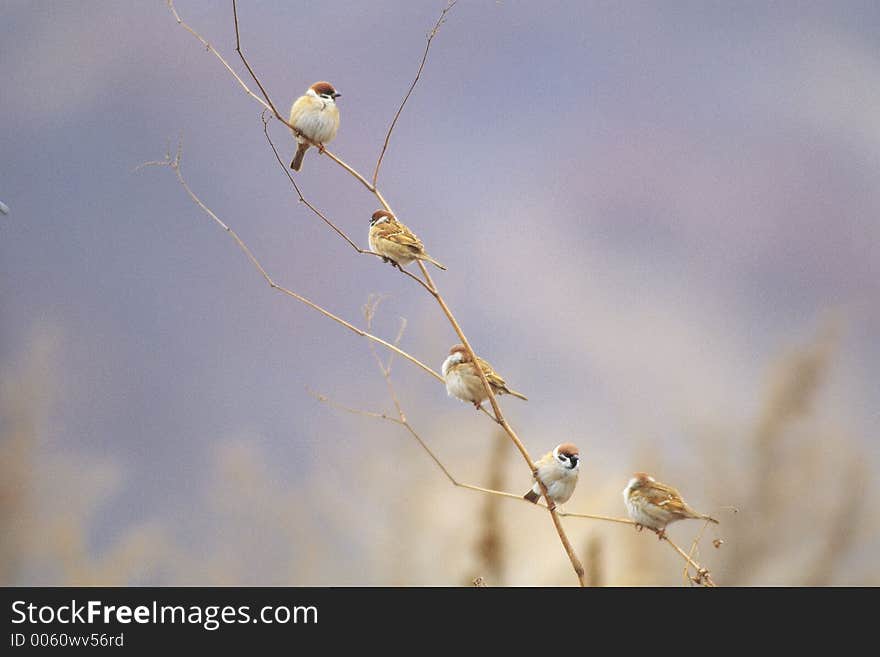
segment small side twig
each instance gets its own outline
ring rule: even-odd
[[[273,107],[271,107],[261,98],[254,93],[220,53],[203,37],[183,20],[177,11],[173,0],[166,0],[166,4],[173,15],[177,23],[202,43],[206,50],[215,55],[222,64],[227,70],[236,80],[246,93],[263,106],[277,114]]]
[[[699,531],[693,540],[689,551],[688,556],[693,559],[699,544],[706,530],[710,524],[710,520],[705,520]],[[686,562],[683,573],[683,577],[686,585],[693,581],[689,573],[689,563]]]
[[[667,542],[690,566],[694,568],[696,574],[690,578],[692,582],[707,587],[716,587],[709,570],[702,566],[697,562],[665,534],[660,539]]]
[[[427,60],[431,45],[441,26],[445,22],[447,14],[455,5],[458,0],[450,0],[442,11],[437,21],[428,34],[424,52],[415,77],[403,99],[387,131],[381,151],[376,163],[372,179],[372,186],[376,186],[380,168],[385,154],[389,145],[391,135],[402,112],[408,100],[419,80]]]
[[[251,77],[257,85],[261,92],[269,110],[273,113],[275,117],[283,120],[262,84],[251,67],[241,48],[241,43],[236,0],[232,0],[232,4],[236,44],[236,51]]]

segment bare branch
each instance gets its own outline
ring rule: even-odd
[[[255,94],[229,64],[221,54],[203,37],[185,22],[182,19],[175,8],[173,0],[166,0],[167,5],[172,13],[176,21],[180,25],[201,42],[205,47],[207,51],[215,55],[223,65],[236,80],[246,93],[267,109],[274,111],[265,101]]]
[[[336,402],[327,396],[310,389],[306,387],[307,392],[319,401],[339,410],[349,413],[392,422],[401,425],[405,424],[398,419],[383,412],[375,412],[358,409],[341,404]]]
[[[275,117],[283,121],[283,119],[258,78],[255,74],[245,56],[241,48],[240,34],[236,0],[232,0],[232,4],[234,23],[236,42],[236,51],[250,75],[259,88],[269,108],[273,113]]]
[[[191,189],[182,175],[180,162],[181,162],[182,145],[179,145],[176,156],[172,158],[169,152],[166,156],[165,161],[146,162],[143,166],[166,166],[172,169],[175,173],[179,182],[193,202],[197,204],[214,222],[230,235],[271,288],[301,302],[360,336],[382,345],[386,348],[402,356],[419,367],[439,381],[444,382],[443,377],[433,369],[395,345],[390,343],[359,328],[299,294],[276,283],[271,277],[244,241],[205,204],[201,200]]]
[[[589,514],[569,512],[562,512],[558,512],[559,516],[568,517],[590,519],[619,523],[623,524],[636,525],[633,521],[627,518],[622,518],[593,514]]]
[[[264,110],[261,115],[263,126],[263,130],[267,141],[270,146],[277,161],[293,187],[298,197],[298,201],[303,204],[308,208],[344,240],[356,251],[363,254],[367,253],[381,258],[380,254],[367,250],[362,249],[343,231],[339,228],[319,210],[306,199],[296,181],[290,173],[288,168],[284,163],[268,131],[268,120],[266,116],[268,110]]]
[[[424,52],[416,75],[401,103],[389,127],[385,137],[384,143],[376,164],[372,179],[372,186],[376,186],[380,168],[385,154],[388,147],[393,130],[410,96],[419,80],[427,59],[433,39],[437,34],[441,26],[445,21],[447,13],[455,6],[457,0],[450,0],[447,5],[442,11],[436,23],[427,36],[427,40]]]

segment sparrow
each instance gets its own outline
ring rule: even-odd
[[[376,210],[370,219],[369,242],[371,250],[381,255],[384,261],[401,268],[414,260],[422,260],[430,262],[442,270],[447,270],[444,266],[427,254],[421,241],[407,226],[402,223],[391,213],[385,210]]]
[[[336,135],[339,125],[339,112],[335,102],[340,95],[329,82],[320,81],[313,84],[303,95],[296,99],[291,108],[289,122],[301,135],[294,133],[298,143],[298,148],[290,166],[294,171],[300,171],[304,155],[311,145],[310,141],[318,145],[319,149],[323,152],[324,144],[330,142]]]
[[[464,346],[458,343],[450,349],[449,355],[443,363],[441,369],[449,396],[453,396],[463,401],[472,403],[479,411],[482,403],[488,396],[479,375]],[[503,378],[496,373],[488,362],[478,357],[477,361],[482,369],[495,395],[508,394],[512,395],[523,400],[528,400],[525,396],[508,388]]]
[[[624,502],[630,517],[636,524],[638,530],[645,526],[657,533],[659,538],[664,538],[667,524],[682,519],[703,519],[718,524],[717,520],[707,515],[698,513],[685,502],[677,490],[657,481],[648,474],[639,472],[634,474],[623,491]]]
[[[550,499],[556,504],[564,504],[572,495],[577,483],[579,471],[579,449],[572,443],[563,443],[553,449],[536,462],[538,479],[545,484]],[[532,488],[524,495],[524,499],[536,504],[542,495],[540,487],[536,480]]]

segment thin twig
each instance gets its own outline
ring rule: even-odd
[[[178,24],[184,28],[204,45],[207,51],[215,55],[232,76],[234,77],[247,94],[267,109],[274,111],[265,101],[255,94],[229,64],[221,54],[203,37],[185,22],[182,19],[175,8],[173,0],[165,0],[168,6]]]
[[[702,538],[711,521],[705,520],[702,526],[692,542],[688,555],[692,559],[696,552],[698,545]],[[689,564],[687,562],[684,568],[683,575],[686,585],[692,582],[688,569]]]
[[[581,518],[599,520],[631,525],[635,524],[631,519],[593,514],[589,514],[569,512],[560,512],[557,513],[561,516],[566,517]]]
[[[265,89],[255,74],[243,53],[241,46],[240,34],[236,0],[232,0],[232,4],[236,43],[236,51],[247,69],[251,77],[259,88],[268,106],[276,118],[283,120]]]
[[[455,5],[457,0],[450,0],[447,5],[442,11],[437,21],[434,26],[428,34],[425,48],[417,73],[399,107],[389,127],[385,137],[384,143],[376,164],[372,179],[372,186],[376,186],[380,168],[385,154],[388,147],[393,130],[410,96],[419,80],[427,59],[432,42],[445,20],[447,14]]]
[[[298,184],[284,163],[268,131],[268,121],[266,114],[269,110],[264,110],[261,115],[265,137],[272,150],[277,161],[280,165],[294,189],[298,197],[298,201],[303,204],[308,208],[353,248],[357,253],[368,253],[375,256],[381,257],[381,254],[362,249],[343,231],[339,228],[318,209],[305,198]]]
[[[445,381],[443,377],[426,364],[394,345],[370,333],[359,328],[299,294],[276,283],[268,273],[240,236],[218,217],[191,189],[182,175],[181,166],[182,143],[180,143],[175,158],[168,153],[164,161],[156,161],[144,163],[140,168],[148,166],[166,166],[172,169],[175,173],[179,182],[193,202],[217,224],[230,235],[271,288],[297,300],[316,310],[325,316],[347,328],[360,336],[382,345],[407,359],[441,382]]]
[[[385,380],[390,396],[397,411],[400,421],[404,426],[408,426],[407,420],[390,378],[390,361],[387,367],[371,343],[369,348]],[[379,305],[384,298],[380,296],[373,296],[364,307],[363,312],[368,329],[372,330],[372,322]],[[406,320],[401,318],[397,335],[394,343],[396,347],[402,338],[406,328]]]
[[[346,412],[376,419],[387,421],[405,428],[432,460],[445,476],[454,486],[478,492],[500,496],[528,503],[529,507],[547,508],[542,505],[535,505],[524,499],[522,495],[488,488],[459,481],[452,474],[408,421],[395,393],[392,393],[392,399],[399,417],[394,417],[386,413],[367,411],[347,406],[334,401],[326,395],[307,389],[317,400],[330,406]],[[388,388],[393,391],[393,387],[389,380]],[[591,517],[584,514],[582,517]]]
[[[404,423],[397,418],[382,412],[378,412],[368,411],[347,406],[336,402],[327,396],[311,389],[306,386],[306,391],[320,402],[325,403],[336,409],[349,413],[387,421],[404,426]]]
[[[693,559],[674,542],[669,537],[664,534],[660,539],[667,542],[681,556],[685,559],[687,563],[695,569],[696,575],[691,579],[696,583],[708,587],[717,587],[712,579],[709,571]]]

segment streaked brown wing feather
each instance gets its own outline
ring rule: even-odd
[[[423,243],[419,239],[408,227],[398,222],[384,222],[380,227],[380,236],[401,246],[406,247],[417,253],[421,253],[424,249]]]
[[[489,363],[483,359],[478,357],[478,361],[488,381],[493,387],[501,389],[506,389],[506,382],[501,376],[497,374]]]
[[[680,494],[676,489],[667,485],[657,482],[652,482],[649,487],[644,490],[645,496],[650,502],[665,509],[670,512],[686,516],[691,516],[698,515],[685,503]]]

